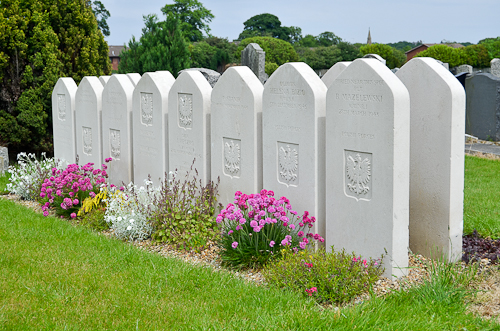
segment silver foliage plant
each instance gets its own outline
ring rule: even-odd
[[[153,202],[155,197],[159,191],[159,187],[154,187],[152,181],[145,180],[145,186],[138,187],[132,183],[120,189],[113,189],[107,200],[107,208],[104,218],[114,232],[117,238],[122,239],[126,239],[130,241],[136,240],[141,241],[150,238],[153,228],[149,220],[151,213],[155,208]]]
[[[33,153],[27,154],[23,152],[17,155],[18,162],[18,166],[9,166],[8,171],[11,174],[10,181],[7,185],[7,190],[12,193],[18,195],[22,198],[28,200],[35,200],[40,193],[40,189],[43,182],[46,178],[50,177],[52,168],[63,169],[68,165],[66,161],[53,158],[47,158],[45,153],[42,153],[39,161]]]

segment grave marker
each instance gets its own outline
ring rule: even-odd
[[[125,75],[129,78],[133,85],[135,87],[141,78],[141,75],[137,73],[129,73]]]
[[[321,79],[326,86],[328,88],[343,70],[353,62],[349,61],[342,61],[334,64]]]
[[[409,95],[407,90],[398,78],[381,62],[370,59],[357,59],[341,73],[328,89],[326,112],[326,248],[334,245],[336,250],[344,249],[348,252],[354,252],[365,258],[379,258],[384,253],[385,277],[403,275],[408,264],[409,172]]]
[[[410,112],[410,221],[409,225],[410,247],[413,253],[431,257],[444,257],[451,262],[460,261],[462,249],[464,168],[465,100],[465,90],[452,74],[432,58],[414,58],[404,65],[396,75],[405,85],[409,91],[411,103]]]
[[[134,87],[127,75],[121,74],[115,74],[110,78],[103,91],[102,96],[102,139],[103,157],[104,159],[112,157],[113,161],[109,165],[109,182],[118,186],[122,186],[122,182],[127,184],[133,181],[133,156],[132,143],[133,139],[132,126],[132,98]]]
[[[473,72],[473,67],[471,65],[463,64],[465,65],[461,65],[457,67],[456,68],[456,74],[462,73],[464,72],[470,74],[474,73]]]
[[[54,158],[63,159],[71,163],[76,162],[75,122],[75,97],[77,86],[73,79],[68,77],[59,78],[52,92],[52,108],[53,130],[54,152]]]
[[[211,163],[212,181],[217,182],[217,177],[220,177],[219,192],[219,200],[224,206],[234,201],[234,192],[239,191],[249,194],[261,192],[262,186],[262,98],[263,88],[262,84],[252,71],[246,66],[230,67],[221,77],[212,92],[211,123],[212,158]]]
[[[105,86],[111,76],[103,75],[105,76],[101,76],[100,75],[99,80],[102,84],[104,86]]]
[[[491,74],[497,77],[500,77],[500,59],[496,58],[495,58],[490,61],[490,67],[491,65],[490,72]]]
[[[263,98],[263,135],[263,188],[267,190],[273,190],[278,197],[285,196],[290,200],[293,207],[301,217],[306,210],[317,219],[311,231],[324,237],[325,233],[324,195],[325,189],[324,182],[324,161],[325,147],[324,142],[325,100],[327,88],[314,71],[306,63],[286,63],[278,68],[269,79],[264,87]]]
[[[168,126],[169,148],[169,171],[178,171],[178,175],[183,177],[190,168],[195,158],[192,175],[194,175],[194,168],[198,171],[197,179],[201,179],[204,186],[210,181],[210,104],[212,88],[203,75],[198,71],[184,71],[176,80],[170,90],[168,98]]]
[[[104,89],[101,80],[94,76],[85,76],[82,80],[77,90],[75,99],[76,117],[76,143],[77,147],[76,152],[79,157],[79,164],[83,165],[90,162],[94,163],[95,167],[100,167],[104,161],[102,155],[102,129],[101,125],[102,109],[102,94]]]
[[[143,185],[144,180],[150,175],[154,185],[158,186],[168,172],[168,147],[167,120],[168,94],[171,87],[176,79],[168,72],[148,72],[143,75],[134,90],[133,95],[133,125],[134,139],[133,143],[134,175],[134,180],[137,185]]]
[[[265,51],[261,48],[259,44],[255,43],[249,43],[241,52],[241,66],[248,66],[254,73],[261,82],[263,85],[269,77],[265,72]]]
[[[8,148],[6,147],[1,147],[0,145],[0,174],[4,174],[4,172],[8,170],[9,163]]]

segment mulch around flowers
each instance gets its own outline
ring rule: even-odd
[[[201,250],[197,252],[184,250],[180,250],[171,245],[163,244],[155,244],[150,239],[141,242],[135,241],[130,243],[138,248],[159,254],[165,257],[176,258],[191,264],[212,268],[216,272],[225,272],[230,273],[244,280],[257,286],[267,286],[266,282],[260,270],[250,269],[237,271],[224,268],[221,263],[218,253],[220,249],[214,242],[208,242],[206,246]],[[429,266],[433,261],[420,255],[409,254],[409,266],[407,270],[407,275],[394,280],[385,278],[381,278],[374,284],[373,291],[378,296],[383,296],[395,290],[405,289],[420,284],[429,277]],[[473,302],[469,310],[474,312],[487,318],[494,317],[499,318],[500,314],[500,273],[496,272],[493,276],[488,276],[477,282],[474,286],[481,290],[480,300]],[[32,209],[37,212],[42,213],[42,208],[37,202],[33,201],[21,200],[18,196],[11,194],[6,195],[0,195],[0,198],[8,199]],[[354,300],[352,304],[358,304],[370,299],[369,294],[364,294]],[[481,270],[485,270],[491,268],[491,263],[487,258],[481,261]],[[110,237],[114,237],[113,231],[109,230],[100,234]],[[323,309],[337,309],[330,305],[323,305]],[[491,307],[494,301],[499,307]],[[467,266],[462,262],[462,268]],[[52,210],[51,216],[55,215]]]

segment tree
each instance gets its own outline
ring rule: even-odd
[[[203,31],[209,36],[210,29],[208,25],[214,18],[214,15],[197,0],[174,0],[174,4],[164,6],[161,10],[166,15],[173,14],[181,23],[181,31],[186,39],[191,42],[201,41],[203,38]]]
[[[235,57],[239,60],[241,59],[241,52],[248,44],[253,43],[257,43],[266,53],[265,64],[269,71],[270,72],[266,71],[267,74],[272,74],[271,70],[273,71],[283,64],[287,62],[294,62],[299,61],[299,57],[294,49],[291,44],[283,40],[270,37],[251,37],[253,38],[248,38],[241,41],[235,53]]]
[[[88,0],[88,4],[91,8],[96,18],[98,25],[99,28],[103,34],[103,35],[107,37],[110,36],[110,32],[109,27],[107,23],[107,19],[111,16],[109,11],[105,8],[101,1],[93,1]]]
[[[437,60],[439,60],[445,63],[448,63],[450,67],[454,67],[460,65],[460,60],[458,52],[453,48],[444,44],[438,44],[432,46],[425,50],[415,55],[415,57],[431,57]]]
[[[474,67],[484,68],[489,66],[491,59],[489,56],[487,48],[483,44],[471,45],[461,48],[455,49],[460,53],[464,55],[460,57],[463,63],[461,64],[468,64]]]
[[[404,64],[406,60],[406,56],[400,51],[387,45],[383,44],[373,44],[369,45],[365,45],[359,48],[362,55],[371,54],[377,54],[386,60],[386,64],[389,68],[394,69],[392,68],[400,67]]]
[[[227,39],[215,37],[209,37],[203,41],[195,43],[189,45],[189,50],[191,57],[191,66],[196,67],[207,68],[221,72],[225,69],[226,64],[235,62],[234,52],[236,51],[237,47],[234,43],[229,43]]]
[[[361,57],[361,52],[360,54],[359,48],[352,44],[351,43],[342,41],[343,42],[339,42],[336,46],[340,51],[341,62],[342,61],[352,61],[356,59],[357,58]]]
[[[317,36],[317,39],[319,46],[326,46],[324,47],[335,45],[339,43],[342,39],[334,34],[335,33],[327,31],[322,33]]]
[[[324,47],[324,46],[313,48],[305,48],[304,52],[301,55],[301,61],[307,63],[311,68],[315,70],[326,69],[332,67],[336,63],[342,60],[341,57],[340,50],[335,46]]]
[[[497,38],[486,38],[479,41],[478,44],[483,45],[486,47],[490,60],[494,58],[500,58],[500,37],[495,37]]]
[[[10,153],[52,151],[52,118],[51,93],[58,78],[66,76],[73,77],[77,83],[86,75],[98,75],[109,74],[111,70],[107,45],[98,27],[95,17],[86,1],[60,0],[56,3],[48,1],[1,0],[0,6],[0,144],[8,145]]]
[[[119,66],[119,73],[125,73],[134,72],[141,73],[162,70],[169,70],[175,77],[180,70],[190,67],[190,65],[188,45],[181,31],[182,22],[172,14],[168,14],[165,21],[159,21],[156,14],[144,16],[145,27],[142,30],[142,35],[139,41],[136,41],[134,36],[129,42],[129,47],[121,52],[121,60]]]
[[[303,47],[316,47],[318,46],[318,42],[315,36],[308,34],[300,40],[299,45]]]
[[[239,35],[238,39],[241,40],[257,36],[267,36],[284,40],[289,42],[292,41],[291,35],[293,35],[293,39],[297,39],[297,31],[301,32],[300,28],[294,27],[285,27],[281,26],[281,22],[277,16],[268,13],[264,13],[252,17],[243,23],[244,24],[244,28],[243,32]]]

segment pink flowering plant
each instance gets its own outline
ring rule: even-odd
[[[54,207],[57,215],[75,218],[85,198],[89,197],[93,198],[99,191],[101,186],[106,186],[107,170],[106,164],[102,164],[102,169],[94,169],[92,162],[82,166],[75,164],[70,164],[64,170],[52,168],[50,177],[45,179],[42,185],[40,193],[40,198],[43,204],[42,208],[44,216],[49,216],[49,207]],[[105,162],[110,162],[112,158],[108,158]]]
[[[234,203],[229,203],[217,217],[216,222],[222,225],[222,235],[220,241],[222,247],[221,258],[227,264],[235,268],[250,267],[258,267],[262,266],[271,259],[279,258],[283,251],[287,250],[296,252],[305,250],[316,241],[322,242],[325,240],[319,235],[308,232],[315,221],[315,217],[310,217],[307,211],[301,216],[297,217],[297,212],[293,210],[289,200],[285,197],[275,199],[273,191],[262,190],[259,194],[244,194],[239,191],[235,193]]]
[[[284,252],[283,258],[275,263],[266,265],[263,273],[266,280],[270,285],[279,288],[289,288],[313,299],[320,303],[343,304],[351,301],[362,293],[367,292],[383,273],[384,269],[381,264],[381,259],[368,259],[357,256],[353,253],[349,254],[343,250],[336,252],[332,246],[331,252],[327,252],[323,247],[314,252],[310,251]]]

